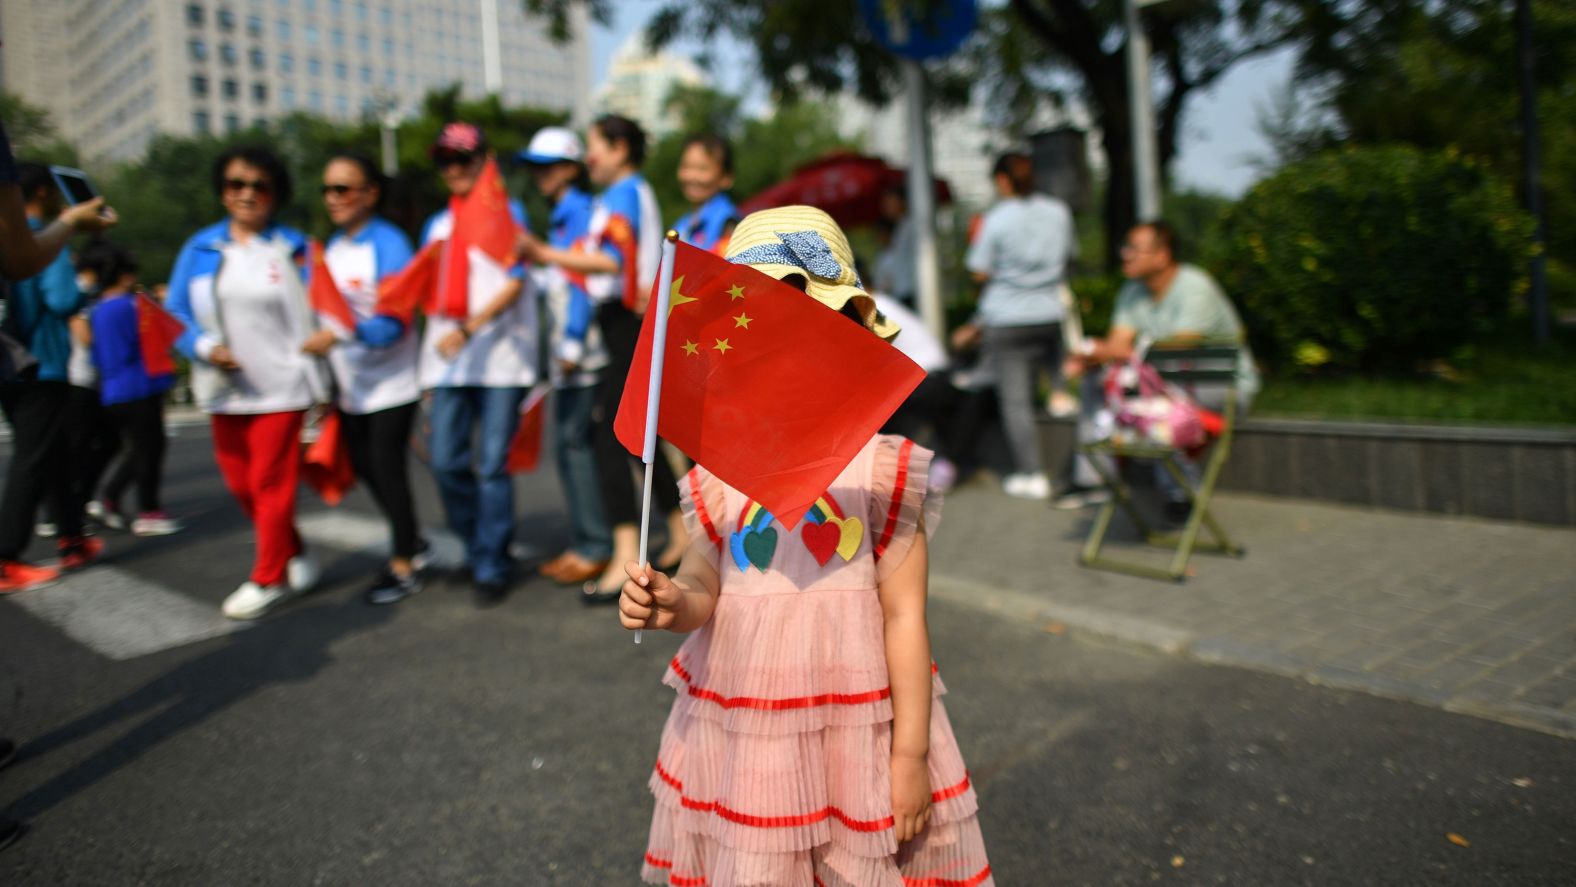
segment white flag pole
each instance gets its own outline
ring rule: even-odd
[[[657,452],[657,430],[660,405],[670,293],[673,279],[677,232],[669,230],[663,241],[657,292],[646,310],[655,312],[642,457],[644,468],[641,521],[639,544],[639,558],[643,569],[649,565],[648,551],[652,489],[652,465],[655,458],[662,458]],[[633,642],[641,644],[643,631],[637,628]]]

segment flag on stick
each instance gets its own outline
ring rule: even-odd
[[[336,328],[336,333],[342,338],[347,338],[354,333],[356,318],[348,302],[334,280],[326,263],[323,246],[314,240],[310,246],[311,264],[308,291],[309,302],[314,311]]]
[[[428,302],[435,291],[440,257],[445,241],[433,241],[422,247],[405,267],[398,272],[382,280],[378,287],[378,292],[374,313],[396,318],[408,326],[414,316],[417,307]]]
[[[510,474],[533,472],[539,464],[542,446],[546,397],[552,389],[552,385],[545,383],[535,386],[521,405],[519,424],[510,445],[507,463],[507,469]]]
[[[436,306],[437,313],[457,319],[465,319],[469,313],[469,286],[470,249],[473,245],[490,258],[506,267],[514,263],[514,250],[520,228],[510,211],[506,189],[494,158],[489,157],[471,191],[463,197],[451,198],[452,227],[441,276],[442,290]]]
[[[653,293],[615,424],[618,439],[632,452],[651,454],[650,416],[657,415],[656,431],[718,477],[778,517],[790,530],[924,378],[924,370],[862,326],[794,288],[749,267],[734,264],[682,242],[674,247],[670,289]],[[657,380],[648,402],[648,385]]]
[[[348,443],[343,435],[340,413],[331,408],[319,423],[316,437],[307,447],[303,456],[302,477],[329,506],[337,506],[355,483],[355,477],[349,454]]]
[[[145,371],[151,376],[174,374],[176,367],[170,351],[185,329],[183,322],[165,309],[145,293],[139,293],[136,297],[135,307],[141,355]]]

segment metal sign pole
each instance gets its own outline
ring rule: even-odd
[[[916,283],[920,313],[930,331],[939,339],[945,339],[945,321],[941,299],[935,214],[935,202],[923,66],[918,60],[904,59],[903,66],[905,80],[910,152],[907,185],[910,224],[914,226],[917,268]]]

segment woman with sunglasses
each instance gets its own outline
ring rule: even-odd
[[[319,362],[301,351],[314,326],[304,287],[306,237],[301,232],[275,222],[276,211],[289,202],[292,181],[286,168],[269,148],[243,146],[227,149],[212,166],[212,182],[228,217],[195,233],[180,249],[169,284],[167,308],[188,326],[176,345],[192,362],[192,386],[197,405],[211,416],[215,453],[226,484],[256,529],[256,554],[249,579],[225,600],[221,612],[233,619],[254,619],[315,585],[319,570],[306,552],[295,524],[295,499],[300,466],[300,432],[305,411],[327,398],[327,380]]]
[[[389,563],[365,593],[369,604],[390,604],[422,590],[417,561],[423,551],[408,479],[408,444],[420,394],[417,372],[418,344],[415,332],[392,317],[374,314],[379,282],[403,269],[413,257],[410,241],[396,225],[376,214],[385,193],[386,179],[370,158],[355,152],[339,152],[329,159],[323,172],[322,195],[326,211],[337,229],[325,247],[323,261],[357,321],[353,329],[343,329],[327,318],[302,346],[306,353],[327,357],[337,385],[337,403],[352,465],[389,523],[392,543]]]
[[[537,325],[534,300],[526,297],[523,265],[504,266],[474,246],[463,256],[468,263],[464,277],[453,281],[447,273],[461,257],[449,254],[446,247],[440,263],[437,297],[427,314],[420,363],[421,388],[430,390],[431,464],[449,524],[465,545],[476,606],[487,607],[500,603],[507,594],[513,566],[509,550],[515,531],[513,481],[507,469],[509,448],[519,423],[519,408],[537,373]],[[456,207],[478,184],[489,157],[481,130],[468,122],[451,122],[444,127],[429,152],[451,197],[450,206],[429,219],[421,236],[422,245],[452,239]],[[509,198],[508,209],[519,228],[526,228],[523,206]]]

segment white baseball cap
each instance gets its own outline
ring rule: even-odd
[[[565,161],[582,162],[584,157],[584,148],[580,138],[572,131],[563,127],[545,127],[535,133],[526,149],[517,155],[517,160],[527,163],[545,165]]]

